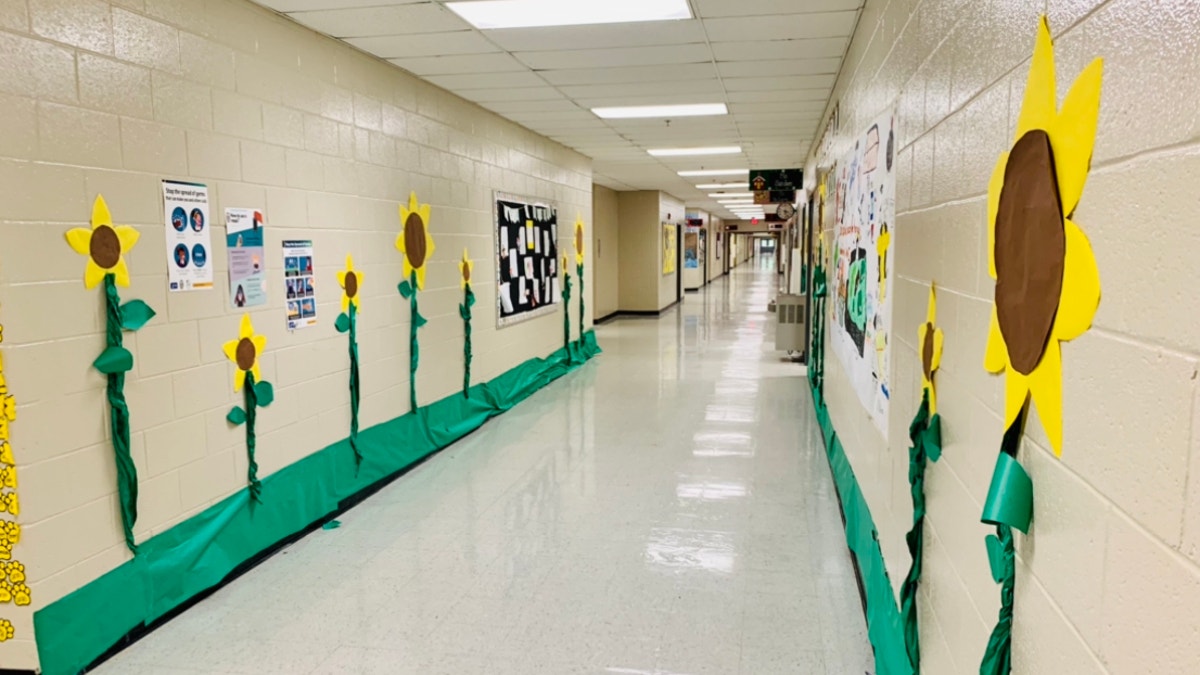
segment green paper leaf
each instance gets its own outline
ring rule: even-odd
[[[990,568],[993,579],[997,583],[1001,583],[1004,578],[1004,547],[996,535],[988,535],[986,538],[986,544]]]
[[[418,312],[413,312],[413,319],[414,325],[418,328],[425,326],[429,322]]]
[[[922,438],[926,455],[931,461],[936,462],[939,460],[942,454],[940,420],[940,415],[935,414],[929,421]]]
[[[1032,480],[1017,460],[1007,453],[1000,452],[998,458],[981,519],[985,523],[1010,526],[1026,534],[1033,515],[1033,489]]]
[[[227,421],[236,426],[244,424],[246,421],[246,413],[240,406],[234,406],[226,416]]]
[[[322,530],[332,530],[340,528],[341,524],[339,520],[331,520],[327,522],[322,526]]]
[[[93,364],[96,369],[105,374],[114,374],[127,372],[133,368],[133,357],[131,353],[123,347],[115,346],[110,346],[95,360]]]
[[[272,383],[261,381],[254,384],[254,390],[258,405],[265,407],[270,406],[274,399],[274,392]]]
[[[413,289],[409,282],[405,280],[398,285],[398,289],[401,295],[406,299],[412,297],[413,293]]]
[[[468,307],[464,305],[460,304],[459,307],[460,317],[465,321],[470,320],[471,316]]]
[[[128,302],[120,307],[120,312],[122,328],[129,331],[137,331],[152,319],[157,313],[143,301],[135,299]]]
[[[466,296],[466,304],[468,308],[473,307],[476,303],[476,298],[475,294],[468,289],[468,292]]]
[[[337,319],[335,321],[335,329],[340,333],[346,333],[350,328],[350,319],[348,315],[344,313],[338,315]]]

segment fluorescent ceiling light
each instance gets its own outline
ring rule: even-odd
[[[728,169],[726,170],[698,170],[681,171],[677,174],[684,177],[715,176],[738,175],[744,174],[748,177],[749,169]]]
[[[723,205],[730,206],[750,206],[754,204],[753,200],[748,199],[744,200],[719,200],[718,203]]]
[[[593,108],[592,112],[602,119],[666,118],[672,118],[698,116],[728,115],[728,107],[723,103],[708,104],[662,105],[622,107],[609,107]],[[479,4],[473,2],[464,4]]]
[[[446,7],[477,28],[483,30],[494,29],[581,25],[680,20],[693,18],[687,0],[614,0],[571,2],[564,0],[479,0],[446,3]]]
[[[753,192],[743,192],[741,193],[713,193],[707,194],[711,198],[746,198],[755,196]]]
[[[746,188],[748,184],[745,182],[737,182],[733,183],[722,183],[702,184],[697,186],[697,188],[702,190],[736,188]]]
[[[651,156],[660,157],[680,157],[687,156],[720,155],[740,154],[742,150],[739,146],[724,146],[722,147],[673,148],[661,149],[651,149],[647,151]]]

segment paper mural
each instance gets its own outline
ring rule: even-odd
[[[471,377],[471,366],[473,358],[472,343],[472,308],[476,301],[475,295],[472,289],[472,276],[474,269],[474,262],[470,259],[468,250],[464,247],[462,259],[459,263],[460,282],[464,295],[464,299],[460,306],[460,315],[464,323],[464,365],[463,394],[464,398],[469,398],[469,393]]]
[[[173,292],[212,289],[214,277],[214,261],[210,260],[212,251],[208,188],[202,184],[163,180],[162,184],[165,218],[166,246],[169,289]]]
[[[421,204],[416,193],[412,191],[407,207],[401,203],[399,207],[401,231],[396,240],[396,248],[402,253],[404,278],[397,287],[401,296],[410,301],[410,411],[416,412],[418,405],[416,390],[416,378],[419,362],[418,330],[428,322],[420,313],[418,305],[418,292],[425,288],[427,264],[436,247],[429,227],[431,208],[430,204]]]
[[[832,282],[833,313],[830,328],[831,346],[842,363],[859,398],[879,430],[886,438],[890,385],[888,381],[892,311],[891,298],[892,234],[895,224],[895,170],[893,159],[894,112],[888,112],[872,123],[838,167],[835,200],[836,222]]]
[[[257,476],[256,447],[256,418],[258,406],[267,407],[274,401],[273,385],[262,380],[259,358],[265,349],[266,337],[255,333],[250,316],[246,313],[241,320],[238,338],[223,344],[223,352],[235,367],[233,386],[235,392],[243,391],[245,407],[234,406],[226,416],[227,421],[236,426],[244,424],[246,428],[246,444],[248,460],[247,480],[251,497],[255,502],[261,502],[262,486]]]
[[[360,311],[360,294],[363,277],[361,270],[356,270],[351,254],[347,254],[345,269],[337,273],[338,284],[342,288],[341,311],[335,322],[335,329],[341,333],[348,333],[348,350],[350,369],[349,388],[351,415],[349,442],[355,455],[356,461],[361,464],[363,458],[358,441],[360,396],[361,391],[357,335],[357,318]]]
[[[556,208],[521,197],[497,193],[495,197],[497,274],[497,326],[504,327],[552,312],[560,301],[561,260],[558,251],[558,224]]]

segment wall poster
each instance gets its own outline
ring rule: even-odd
[[[688,226],[685,231],[684,254],[684,267],[687,269],[698,269],[700,265],[701,253],[700,235],[701,229],[698,227]]]
[[[208,190],[206,185],[165,180],[162,184],[165,218],[166,246],[170,292],[213,289],[213,263],[210,259],[212,250]]]
[[[263,216],[262,209],[226,208],[226,232],[229,263],[230,297],[231,305],[236,308],[259,306],[266,304]]]
[[[284,240],[282,244],[284,262],[287,317],[288,330],[302,329],[316,325],[317,321],[316,300],[315,296],[314,255],[313,242],[309,240]]]
[[[560,279],[561,272],[557,244],[558,232],[557,213],[555,207],[526,198],[496,192],[495,204],[497,279],[497,325],[503,327],[553,312],[561,300]]]
[[[892,253],[891,240],[895,219],[894,112],[889,111],[876,120],[856,141],[854,148],[838,165],[836,172],[835,216],[836,222],[833,265],[831,342],[834,351],[844,366],[854,388],[878,429],[886,436],[890,384],[888,380],[892,307]]]
[[[665,276],[675,273],[676,269],[676,262],[678,256],[676,226],[670,223],[663,223],[662,227],[663,251],[662,269]]]

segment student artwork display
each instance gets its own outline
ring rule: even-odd
[[[503,327],[553,312],[560,296],[557,210],[552,206],[535,203],[531,199],[496,193],[496,237],[498,297],[497,302],[498,327]]]
[[[209,218],[208,188],[202,184],[163,180],[162,187],[165,216],[166,247],[169,288],[172,292],[212,289],[214,281],[211,239],[211,224]]]
[[[469,398],[469,393],[471,376],[472,348],[472,308],[475,303],[475,297],[471,285],[474,263],[469,257],[468,251],[464,247],[463,256],[459,264],[461,285],[464,293],[464,301],[459,305],[460,315],[464,322],[464,369],[463,394],[464,398]]]
[[[236,426],[244,424],[246,428],[246,444],[249,463],[247,478],[252,499],[257,502],[261,502],[262,485],[257,476],[256,447],[256,421],[257,407],[268,407],[274,400],[273,386],[268,382],[262,380],[259,359],[266,346],[265,336],[255,334],[250,317],[247,313],[241,320],[238,338],[224,344],[223,350],[228,359],[235,365],[234,392],[243,391],[245,407],[234,406],[225,418]]]
[[[117,285],[129,287],[130,276],[125,257],[141,236],[135,228],[124,225],[114,225],[107,204],[100,194],[94,201],[90,228],[73,228],[66,233],[66,240],[73,250],[88,257],[84,274],[84,284],[89,290],[104,282],[106,314],[106,348],[92,365],[107,378],[106,396],[109,404],[111,434],[116,464],[117,483],[125,542],[130,551],[136,553],[133,531],[137,518],[138,486],[137,471],[130,452],[130,432],[129,411],[124,393],[125,374],[133,368],[133,354],[123,347],[123,331],[137,331],[155,316],[154,310],[141,300],[132,300],[122,305],[117,290]]]
[[[981,520],[997,529],[985,539],[993,578],[1001,587],[1001,610],[980,667],[981,675],[1000,675],[1010,673],[1015,571],[1014,528],[1026,533],[1033,514],[1033,482],[1016,457],[1032,398],[1056,456],[1062,452],[1062,377],[1061,342],[1079,337],[1089,329],[1102,297],[1097,263],[1087,237],[1071,218],[1081,197],[1090,167],[1098,121],[1103,63],[1099,57],[1086,67],[1071,87],[1058,110],[1053,45],[1047,20],[1043,15],[1038,27],[1036,42],[1012,148],[999,159],[988,188],[989,274],[996,280],[994,304],[985,357],[986,370],[1005,375],[1005,433]]]
[[[259,209],[226,208],[226,233],[229,264],[230,302],[232,307],[237,308],[260,306],[266,303],[266,280],[263,212]]]
[[[396,246],[403,256],[404,280],[397,286],[401,295],[410,301],[410,403],[412,412],[416,412],[418,406],[416,392],[416,377],[419,361],[418,329],[426,324],[427,320],[419,314],[417,292],[425,288],[426,265],[436,248],[429,229],[430,205],[419,203],[416,193],[412,191],[407,208],[402,204],[399,208],[402,229],[396,240]]]
[[[358,441],[360,392],[361,394],[357,337],[357,315],[359,311],[362,272],[355,269],[351,253],[347,254],[345,269],[337,274],[339,286],[342,288],[341,311],[335,322],[335,329],[341,333],[348,333],[348,344],[350,368],[349,388],[351,411],[351,422],[349,440],[357,462],[361,464],[362,456]]]
[[[838,166],[835,201],[836,224],[832,290],[833,312],[830,341],[861,402],[882,434],[886,437],[890,384],[888,380],[891,319],[891,232],[895,222],[895,187],[896,177],[893,154],[894,112],[888,112],[876,120],[857,141],[853,150]]]
[[[308,328],[317,324],[317,305],[315,295],[315,275],[314,248],[312,240],[286,240],[282,242],[285,277],[286,317],[288,330]]]
[[[700,258],[700,228],[696,227],[688,226],[685,231],[684,256],[684,265],[685,269],[698,269]]]
[[[910,446],[909,482],[913,508],[913,527],[905,536],[912,561],[909,572],[901,588],[901,613],[908,656],[914,673],[920,673],[920,655],[917,596],[923,565],[923,529],[926,507],[924,484],[927,461],[937,462],[941,455],[940,417],[937,413],[934,374],[940,365],[944,338],[941,328],[936,326],[936,297],[934,289],[931,285],[926,320],[918,329],[918,355],[921,362],[922,382],[922,402],[909,428]]]
[[[16,420],[16,399],[9,391],[3,373],[3,361],[0,357],[0,605],[12,603],[18,606],[29,606],[32,600],[32,592],[26,582],[26,571],[23,563],[13,558],[13,549],[20,540],[21,528],[16,519],[20,512],[16,462],[10,442],[10,424]],[[13,623],[0,615],[0,643],[13,639],[16,633]],[[0,325],[0,343],[3,343],[3,327]]]
[[[669,223],[663,223],[662,228],[662,256],[663,254],[662,264],[663,276],[667,276],[676,272],[676,262],[678,255],[676,225]]]

